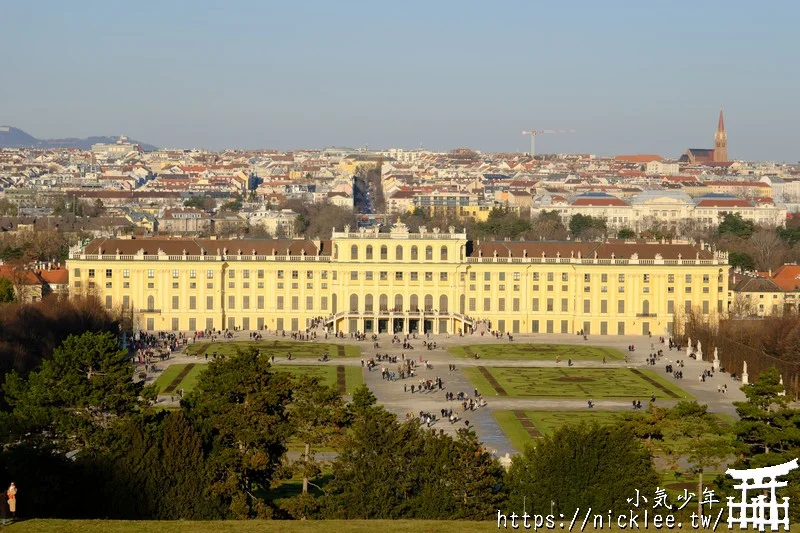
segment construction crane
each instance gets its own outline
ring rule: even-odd
[[[531,148],[530,153],[532,159],[535,155],[535,139],[537,135],[544,134],[553,134],[570,133],[574,133],[576,130],[525,130],[527,131],[522,131],[522,135],[530,135],[531,143]]]

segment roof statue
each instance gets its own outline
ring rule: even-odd
[[[407,225],[398,219],[392,226],[390,230],[390,234],[408,234],[409,232]]]

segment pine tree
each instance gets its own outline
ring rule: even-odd
[[[206,371],[200,376],[197,387],[183,402],[184,413],[201,436],[204,449],[208,450],[207,465],[211,482],[210,491],[236,518],[272,516],[270,508],[255,494],[257,490],[268,488],[279,470],[291,429],[286,408],[291,399],[291,379],[287,374],[272,372],[267,356],[261,356],[256,349],[251,348],[232,357],[211,363]]]
[[[521,455],[514,457],[506,479],[509,495],[507,506],[513,509],[525,509],[530,513],[550,514],[552,500],[555,512],[571,516],[577,508],[591,508],[625,512],[631,507],[626,499],[632,497],[634,488],[644,493],[654,493],[659,477],[654,468],[650,451],[624,425],[608,426],[582,424],[578,425],[564,425],[554,433],[540,440],[535,447],[529,445]]]
[[[294,464],[303,476],[303,494],[308,492],[309,479],[317,476],[321,471],[319,466],[315,460],[313,448],[327,445],[342,434],[345,422],[345,415],[344,404],[340,395],[336,389],[320,384],[319,379],[313,376],[304,375],[294,380],[292,399],[288,411],[294,435],[304,444],[305,450],[302,458]]]
[[[755,383],[742,387],[748,401],[735,403],[740,420],[735,423],[734,430],[743,457],[732,466],[739,469],[757,468],[785,463],[800,456],[800,410],[790,407],[788,398],[785,394],[784,386],[780,384],[780,374],[774,367],[759,375]],[[800,470],[794,470],[787,476],[788,486],[782,490],[780,496],[790,496],[790,516],[794,519],[800,519]]]

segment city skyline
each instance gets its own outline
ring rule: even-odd
[[[574,134],[543,136],[537,142],[538,153],[653,153],[676,159],[689,147],[712,146],[718,109],[725,109],[729,159],[798,161],[797,138],[792,125],[800,119],[800,108],[793,104],[791,88],[800,82],[800,75],[786,68],[800,40],[790,29],[794,4],[778,3],[745,11],[743,3],[684,4],[632,6],[623,3],[552,5],[506,4],[502,9],[486,10],[478,3],[388,6],[351,3],[341,7],[309,2],[301,6],[236,4],[236,9],[218,9],[206,3],[143,4],[134,13],[116,4],[77,13],[52,2],[44,9],[14,4],[0,23],[0,46],[20,52],[5,55],[2,64],[8,80],[0,108],[0,124],[15,126],[41,138],[123,135],[162,147],[302,149],[336,146],[446,150],[464,146],[487,152],[527,152],[530,140],[520,135],[522,129],[575,129]]]

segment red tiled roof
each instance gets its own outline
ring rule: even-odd
[[[752,207],[750,203],[745,200],[739,199],[705,199],[698,202],[697,205],[699,207]]]
[[[572,205],[577,206],[627,206],[628,204],[622,200],[617,198],[579,198],[574,201]]]
[[[186,255],[215,255],[219,251],[227,250],[229,255],[238,253],[240,249],[243,255],[251,255],[254,249],[257,255],[286,255],[287,249],[292,256],[301,255],[304,250],[306,255],[317,255],[318,249],[314,241],[302,239],[229,239],[224,240],[204,239],[182,239],[145,238],[141,239],[95,239],[85,247],[84,253],[91,254],[101,254],[115,255],[118,249],[121,255],[135,255],[142,249],[146,255],[157,255],[159,250],[168,255],[182,255],[185,249]],[[330,241],[320,241],[319,255],[330,256]]]
[[[618,259],[629,259],[635,254],[641,259],[655,259],[656,255],[660,255],[664,259],[695,259],[699,253],[700,259],[713,259],[713,253],[688,244],[671,244],[649,243],[642,242],[630,243],[619,241],[601,242],[583,242],[565,241],[555,242],[527,241],[523,242],[507,241],[487,241],[475,247],[471,256],[493,257],[496,251],[498,257],[541,257],[544,251],[544,257],[576,257],[580,254],[584,258],[593,258],[596,251],[598,259],[611,259],[612,255]]]
[[[632,163],[647,163],[653,161],[661,161],[665,160],[661,156],[653,154],[636,154],[632,155],[618,155],[614,157],[614,161],[620,161]]]
[[[783,265],[774,272],[772,279],[780,288],[786,291],[791,291],[800,290],[800,265]]]
[[[711,186],[718,186],[743,187],[768,187],[768,185],[762,182],[754,181],[707,181],[704,185]]]
[[[14,268],[9,265],[0,265],[0,278],[5,278],[11,280],[14,284],[29,285],[42,285],[42,281],[34,272],[22,269]]]
[[[39,274],[42,279],[46,282],[51,285],[63,285],[68,284],[69,278],[69,274],[67,268],[55,268],[50,270],[42,270]]]

